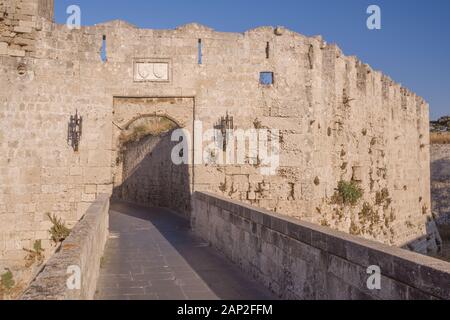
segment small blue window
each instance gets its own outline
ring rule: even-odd
[[[203,47],[202,43],[202,39],[198,39],[198,64],[201,65],[203,60],[203,53],[202,51]]]
[[[102,41],[101,54],[100,54],[102,62],[107,62],[106,44],[106,35],[103,35]]]
[[[260,84],[265,85],[272,85],[274,82],[274,76],[273,72],[261,72],[260,75]]]

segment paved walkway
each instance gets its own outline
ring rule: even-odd
[[[221,299],[228,300],[232,299],[241,300],[261,300],[274,299],[270,292],[261,285],[247,278],[241,270],[195,236],[189,230],[189,222],[165,209],[150,209],[123,203],[116,203],[111,206],[110,217],[110,235],[103,260],[96,298],[102,300],[170,300],[211,300]]]

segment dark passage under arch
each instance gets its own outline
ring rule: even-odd
[[[129,123],[120,138],[120,155],[117,165],[122,166],[122,183],[114,189],[114,198],[144,205],[150,207],[160,207],[169,208],[186,215],[190,213],[190,178],[188,165],[174,165],[171,156],[173,148],[180,143],[171,141],[172,132],[179,128],[178,124],[168,117],[154,116],[143,116]]]

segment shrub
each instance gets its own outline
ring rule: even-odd
[[[38,263],[38,265],[42,264],[44,257],[43,252],[46,251],[42,248],[42,244],[41,240],[36,240],[34,243],[33,248],[32,250],[26,249],[24,247],[24,251],[28,252],[28,254],[25,258],[26,263],[25,265],[27,268],[32,266],[33,264]]]
[[[334,199],[336,203],[341,203],[347,205],[356,205],[363,195],[363,191],[361,187],[357,183],[353,181],[349,182],[344,181],[340,181],[336,190],[336,195],[335,193]]]
[[[6,271],[6,272],[1,275],[1,278],[0,283],[2,288],[7,290],[11,290],[14,287],[15,283],[13,275],[11,271],[9,270]]]
[[[450,132],[445,132],[441,133],[431,133],[430,140],[431,144],[450,144]]]
[[[49,232],[51,236],[51,240],[57,243],[63,242],[69,235],[70,234],[70,230],[66,227],[65,223],[59,218],[57,218],[55,214],[53,216],[49,213],[47,213],[48,218],[49,218],[53,225],[49,231]]]

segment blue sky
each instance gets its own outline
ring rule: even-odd
[[[346,55],[355,55],[376,69],[381,70],[395,80],[423,97],[430,103],[432,120],[450,112],[450,0],[370,0],[200,0],[77,0],[55,0],[56,21],[64,24],[67,18],[66,9],[69,5],[76,4],[80,6],[82,11],[82,25],[90,25],[115,19],[122,19],[140,27],[160,29],[172,28],[190,22],[199,22],[220,31],[241,32],[262,25],[282,25],[305,35],[322,35],[327,42],[337,43]],[[382,30],[367,30],[366,23],[367,17],[366,10],[370,4],[380,5],[382,12]]]

